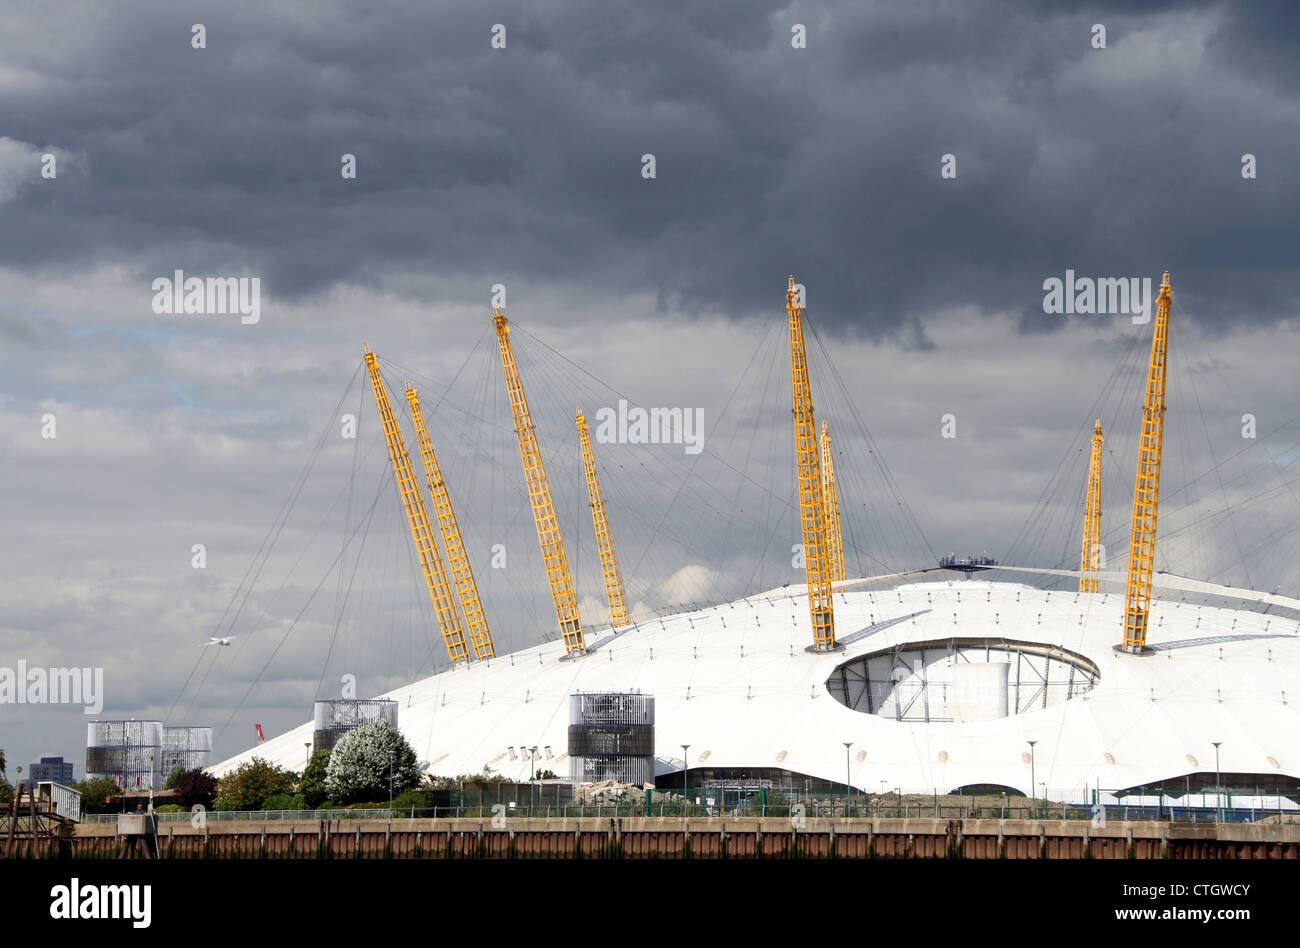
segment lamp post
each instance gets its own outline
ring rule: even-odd
[[[535,764],[538,748],[539,747],[535,745],[529,748],[530,756],[530,817],[534,815],[533,812],[535,805],[535,791],[536,769]]]
[[[1216,822],[1222,822],[1222,811],[1221,800],[1222,794],[1220,764],[1220,747],[1221,741],[1211,742],[1215,748],[1216,762],[1216,782],[1215,786],[1216,796]]]
[[[1036,807],[1036,800],[1034,796],[1036,791],[1035,772],[1035,746],[1038,740],[1029,740],[1027,742],[1030,748],[1031,760],[1031,809],[1030,818],[1034,818]]]
[[[389,803],[390,819],[393,803],[393,772],[395,751],[390,750],[388,755],[390,763],[389,772]]]
[[[851,771],[850,758],[850,749],[853,742],[843,742],[846,749],[846,794],[845,815],[846,819],[850,816],[851,792],[850,775]]]
[[[689,744],[683,744],[682,747],[684,757],[683,772],[683,816],[687,811],[687,802],[688,788],[687,784],[688,776],[688,756]]]

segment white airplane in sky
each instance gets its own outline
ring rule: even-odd
[[[208,642],[203,643],[202,647],[206,647],[214,645],[223,646],[229,646],[236,636],[229,636],[225,637],[210,637]]]

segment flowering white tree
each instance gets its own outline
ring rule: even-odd
[[[325,776],[325,787],[330,799],[338,803],[386,800],[388,794],[391,762],[392,792],[396,794],[419,785],[421,777],[414,750],[401,734],[383,719],[352,729],[342,737],[331,753]]]

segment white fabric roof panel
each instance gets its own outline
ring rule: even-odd
[[[1221,770],[1300,776],[1296,700],[1300,700],[1300,626],[1294,618],[1165,600],[1153,602],[1149,642],[1157,651],[1148,657],[1119,654],[1111,648],[1122,638],[1123,595],[1047,591],[1012,583],[952,580],[869,590],[846,588],[835,594],[837,636],[851,641],[842,653],[810,654],[811,631],[804,589],[793,586],[691,613],[684,613],[589,637],[590,654],[565,662],[560,641],[441,673],[380,696],[398,701],[398,725],[432,772],[448,775],[481,771],[486,764],[507,778],[528,779],[528,759],[509,760],[508,746],[550,746],[557,757],[567,749],[568,696],[577,691],[642,691],[656,696],[656,747],[661,773],[680,770],[683,744],[687,744],[691,767],[778,767],[839,783],[846,779],[844,740],[853,742],[848,776],[859,789],[949,790],[969,784],[997,784],[1031,792],[1027,740],[1036,740],[1034,776],[1052,792],[1116,789],[1214,768],[1214,741],[1221,741]],[[828,691],[827,679],[844,661],[904,644],[954,637],[1015,640],[1061,647],[1084,656],[1101,671],[1095,689],[1057,705],[979,722],[902,722],[849,709]],[[313,728],[308,723],[211,768],[217,775],[256,755],[300,771]]]

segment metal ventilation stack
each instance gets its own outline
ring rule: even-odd
[[[637,693],[578,693],[570,696],[570,723],[568,731],[568,754],[570,758],[570,777],[578,784],[611,780],[643,786],[654,781],[654,696]]]
[[[163,782],[159,775],[162,764],[163,722],[138,720],[88,721],[86,760],[86,778],[108,777],[127,790],[160,789]]]
[[[211,764],[212,748],[212,728],[208,726],[175,726],[165,725],[162,730],[162,744],[160,773],[166,778],[179,766],[186,771],[205,768]]]
[[[398,705],[396,701],[384,699],[336,699],[314,702],[314,715],[313,752],[323,750],[332,750],[344,734],[357,727],[383,719],[395,729],[397,728]]]

